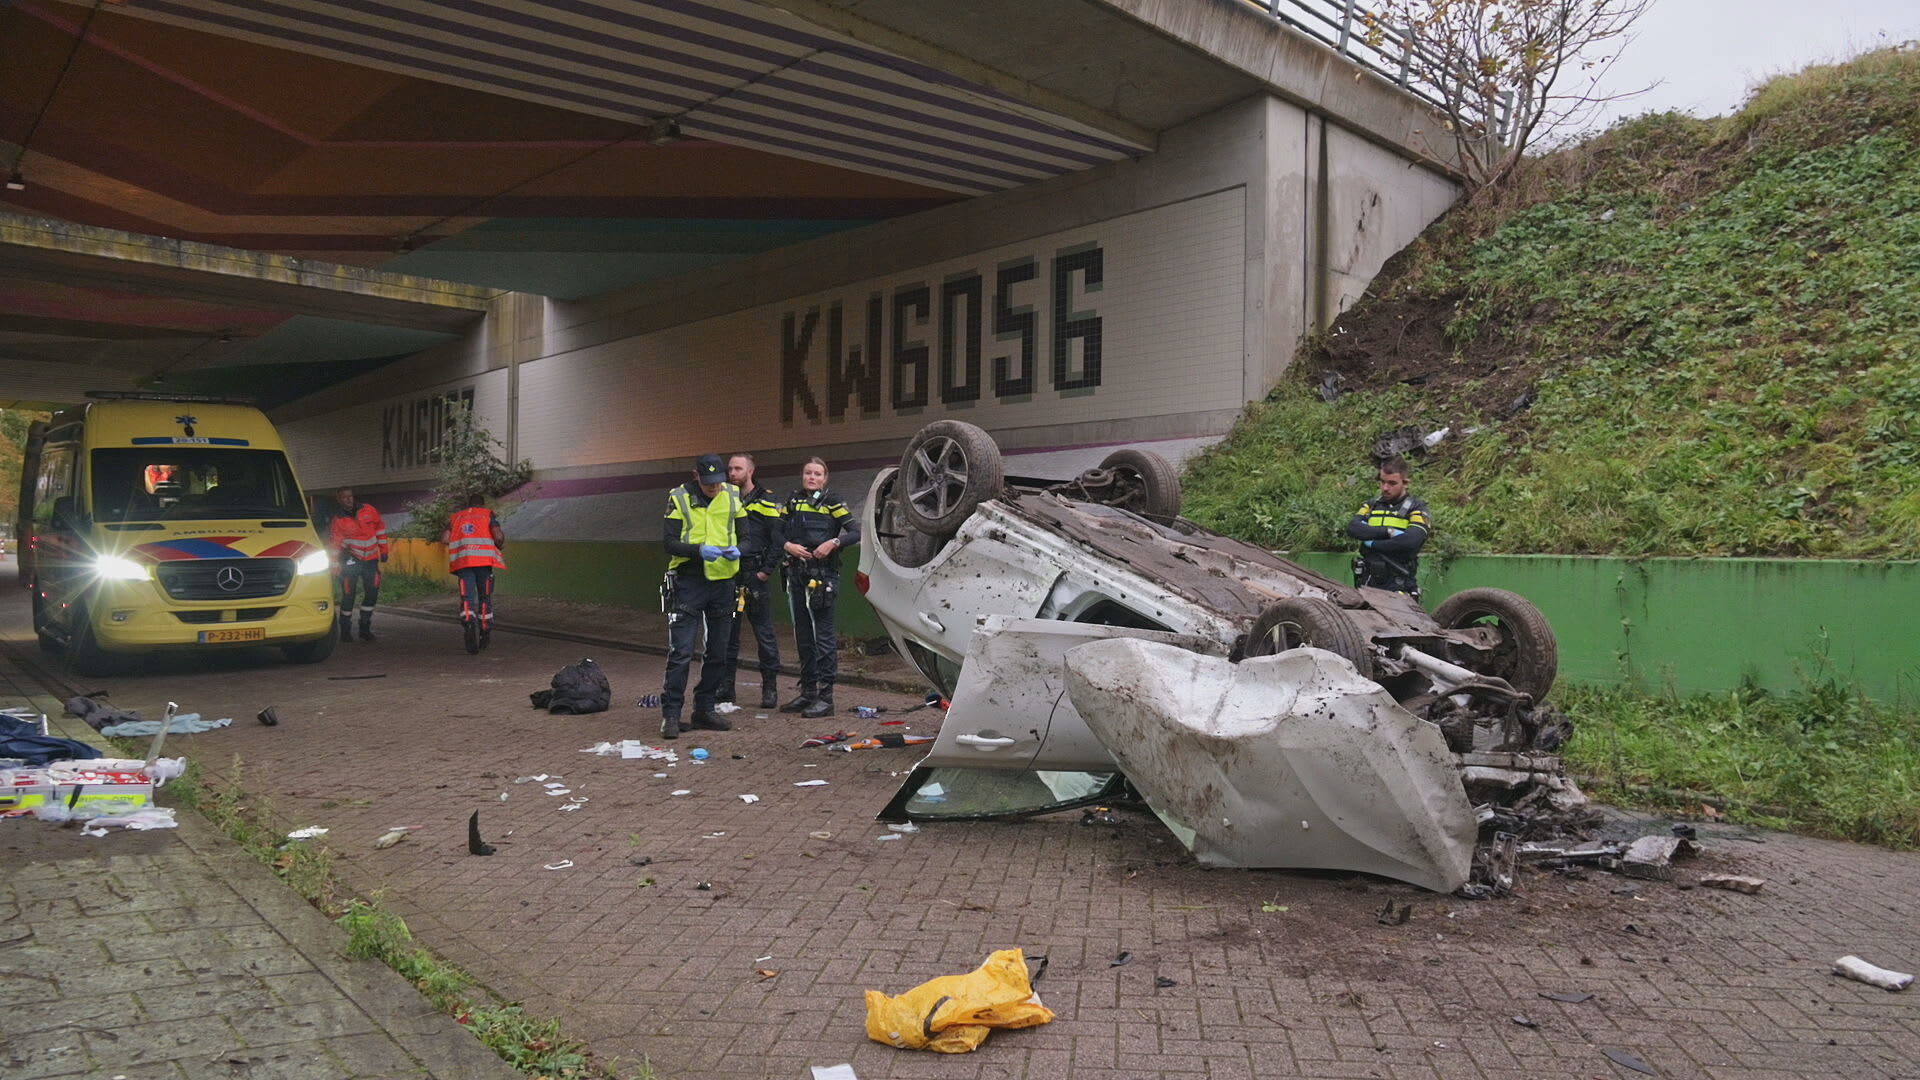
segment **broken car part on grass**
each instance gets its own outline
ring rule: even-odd
[[[899,649],[952,702],[932,751],[881,815],[884,820],[962,820],[1014,816],[1109,801],[1129,783],[1204,863],[1230,866],[1364,869],[1449,892],[1473,881],[1483,895],[1510,885],[1518,843],[1577,837],[1587,805],[1555,754],[1571,732],[1568,720],[1542,703],[1557,674],[1557,647],[1546,619],[1524,598],[1498,589],[1468,589],[1428,613],[1407,595],[1344,585],[1256,546],[1215,534],[1179,517],[1178,474],[1164,458],[1122,449],[1070,482],[1008,477],[998,448],[983,430],[955,421],[936,421],[912,438],[898,468],[883,470],[868,495],[859,584]]]

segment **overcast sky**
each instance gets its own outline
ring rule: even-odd
[[[1810,63],[1839,59],[1863,49],[1920,38],[1920,4],[1914,0],[1658,0],[1637,26],[1638,37],[1623,50],[1604,87],[1621,92],[1656,82],[1661,84],[1638,98],[1611,104],[1595,124],[1651,110],[1680,109],[1703,117],[1729,113],[1741,103],[1750,87],[1772,75],[1796,70]]]

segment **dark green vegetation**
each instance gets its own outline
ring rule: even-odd
[[[1186,478],[1188,514],[1203,523],[1274,547],[1344,548],[1343,518],[1374,492],[1367,454],[1377,437],[1403,425],[1452,433],[1415,464],[1415,489],[1437,507],[1437,551],[1908,558],[1920,556],[1920,139],[1920,51],[1890,49],[1772,81],[1736,116],[1708,122],[1671,114],[1645,116],[1530,164],[1514,185],[1456,209],[1386,268],[1367,296],[1302,353],[1290,377]],[[1336,374],[1345,393],[1329,405],[1319,387]]]

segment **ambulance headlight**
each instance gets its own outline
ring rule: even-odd
[[[330,561],[327,551],[315,551],[301,558],[296,565],[297,573],[301,575],[309,575],[327,572],[330,568]]]
[[[116,555],[101,555],[94,560],[94,571],[98,577],[105,580],[145,580],[150,576],[148,567],[125,557]]]

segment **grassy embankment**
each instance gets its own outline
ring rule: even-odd
[[[1187,476],[1187,514],[1221,530],[1280,549],[1342,549],[1344,519],[1373,489],[1366,454],[1376,436],[1404,426],[1452,433],[1416,465],[1418,491],[1445,512],[1432,549],[1440,557],[1464,552],[1883,558],[1920,558],[1920,51],[1887,49],[1771,81],[1734,116],[1705,121],[1669,114],[1646,116],[1531,163],[1514,188],[1454,210],[1390,265],[1364,299],[1304,350],[1290,377]],[[1830,683],[1811,683],[1794,695],[1647,696],[1578,687],[1559,692],[1583,726],[1571,756],[1575,767],[1617,785],[1719,794],[1745,805],[1733,814],[1765,817],[1811,831],[1905,845],[1920,843],[1920,711],[1875,704]],[[1323,402],[1321,384],[1337,372],[1341,397]]]

